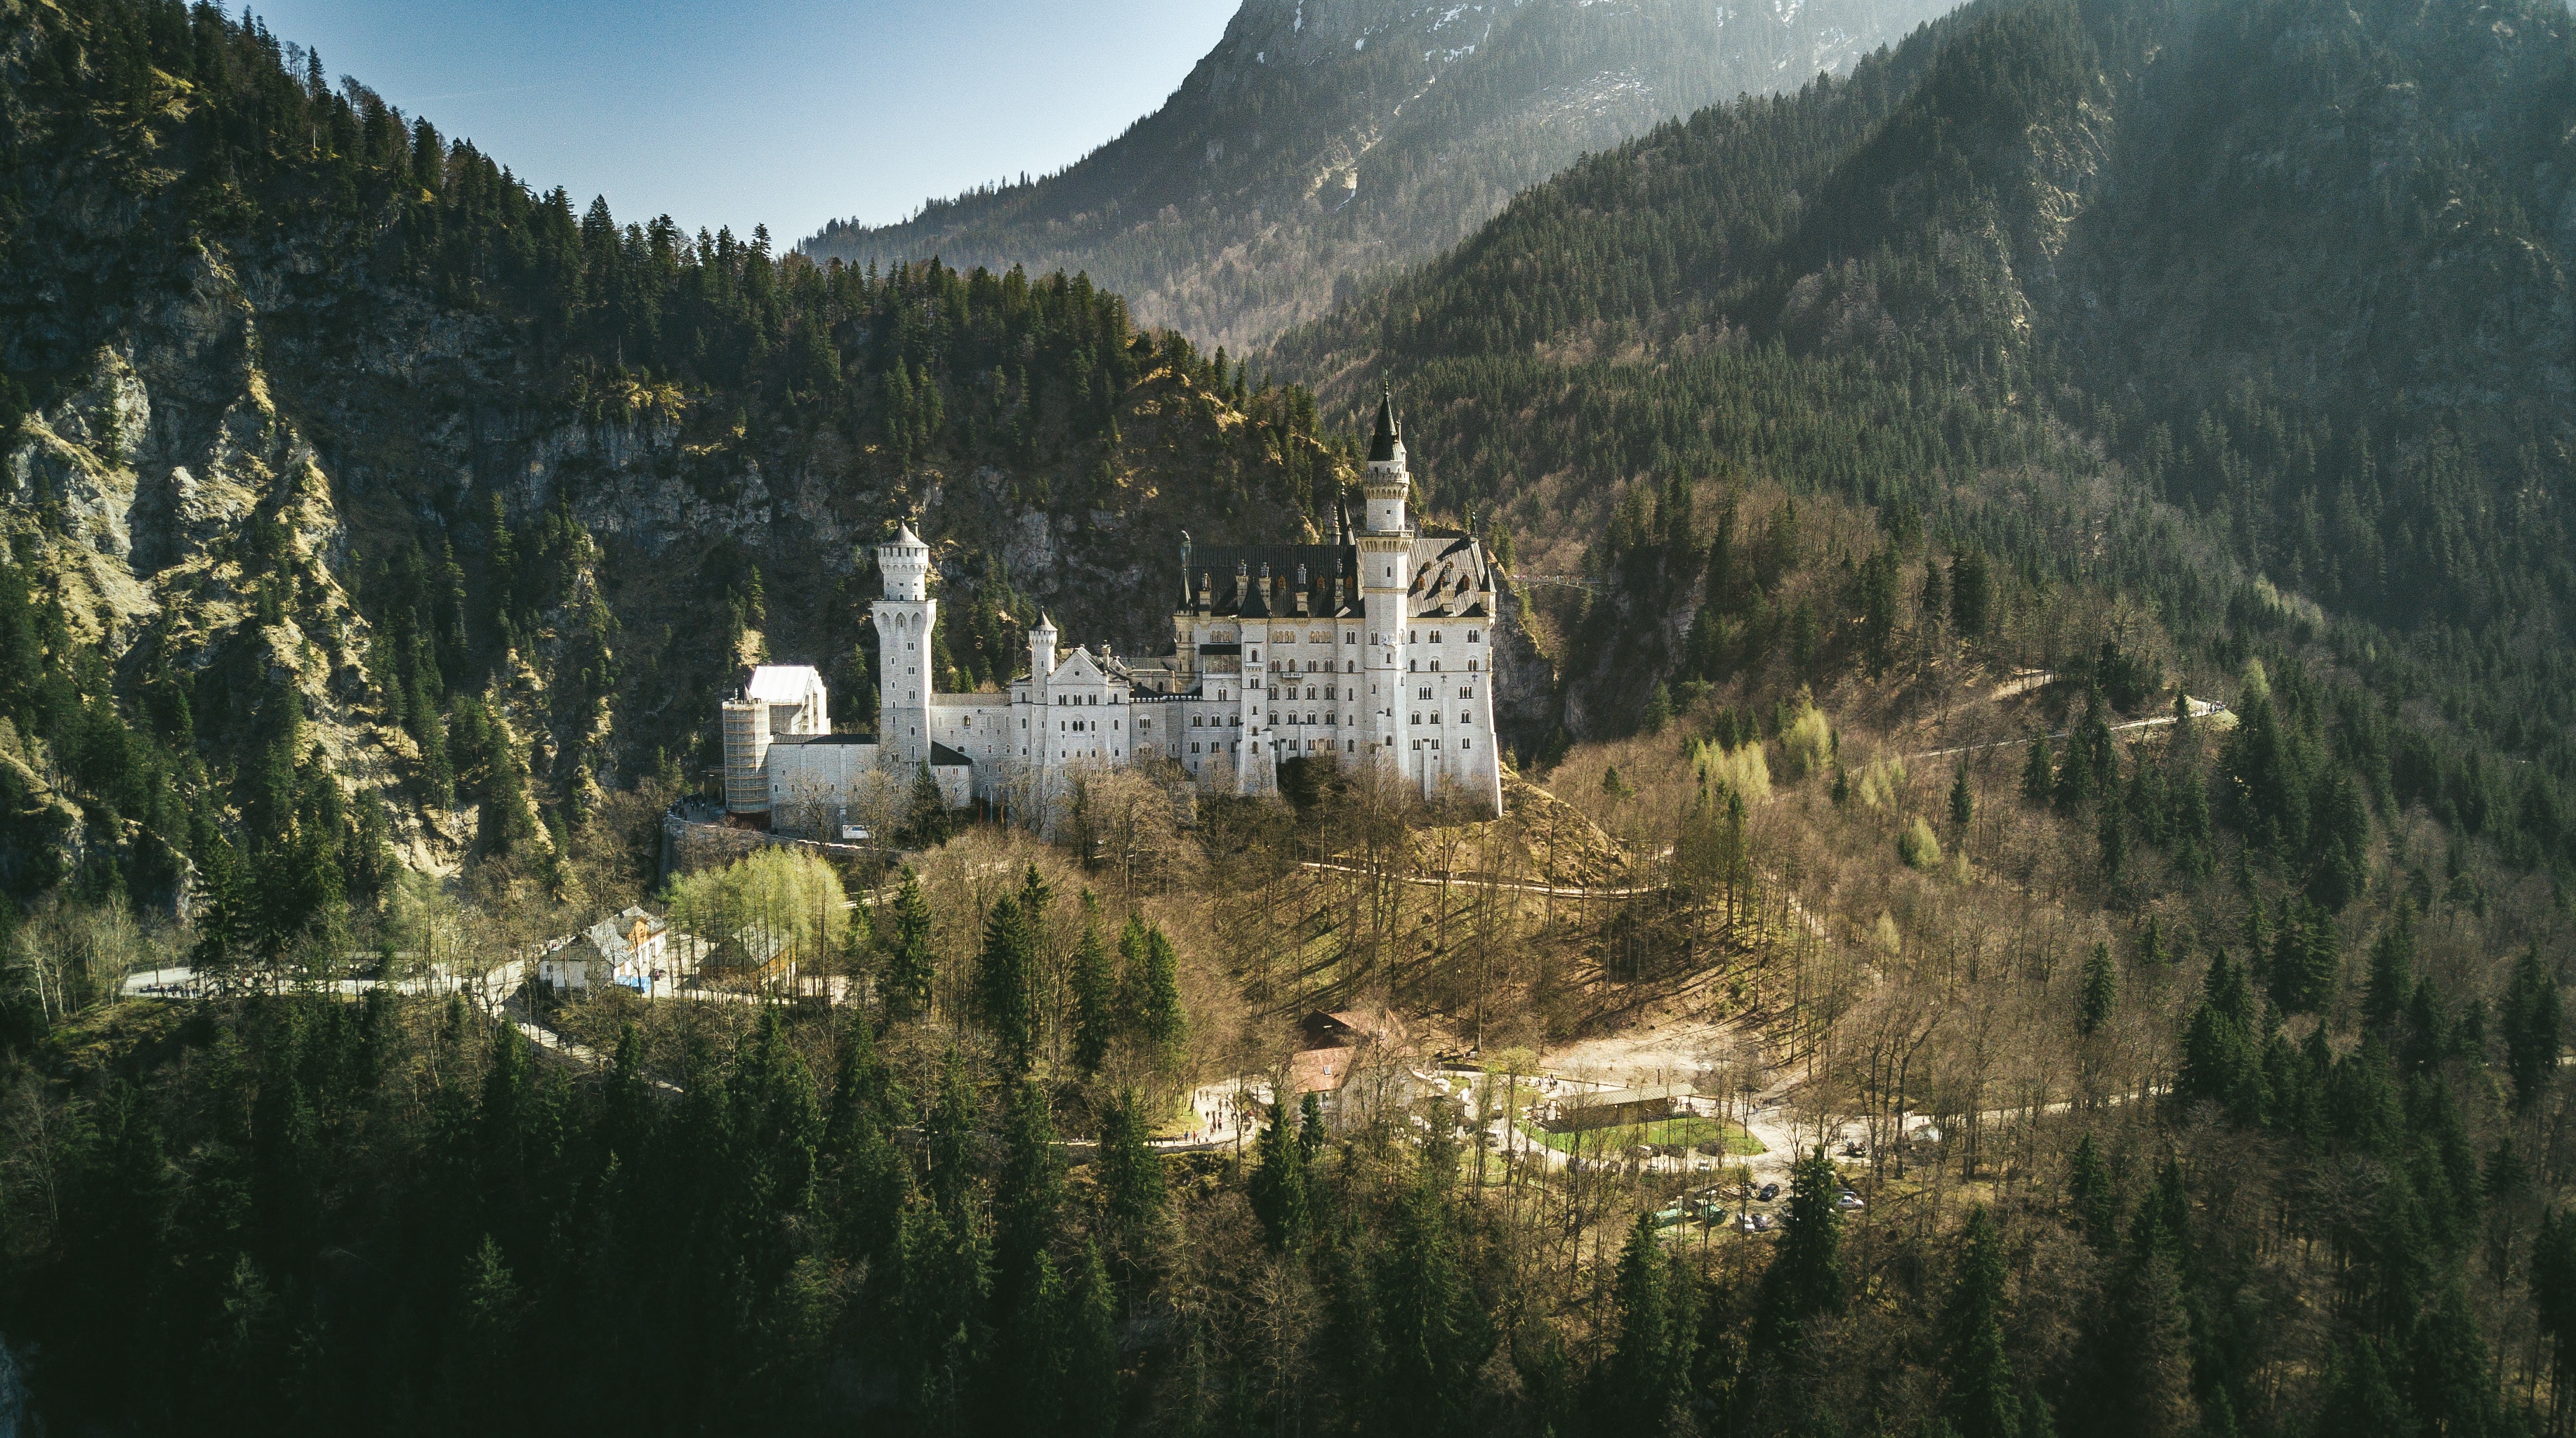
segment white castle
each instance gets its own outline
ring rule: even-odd
[[[1081,771],[1167,761],[1204,791],[1245,795],[1275,793],[1282,765],[1299,761],[1389,771],[1428,798],[1451,794],[1499,815],[1502,803],[1491,685],[1496,588],[1490,557],[1473,536],[1424,534],[1408,518],[1409,470],[1391,400],[1381,399],[1367,468],[1365,524],[1356,530],[1337,504],[1337,543],[1219,547],[1193,553],[1185,534],[1171,654],[1139,663],[1077,647],[1060,660],[1056,626],[1044,615],[1028,635],[1028,669],[1002,692],[940,693],[930,660],[939,601],[929,596],[930,548],[908,525],[876,551],[886,593],[872,608],[879,639],[880,736],[871,742],[832,732],[823,682],[811,666],[761,666],[723,710],[725,800],[731,813],[786,829],[839,831],[891,777],[908,786],[926,765],[953,808],[980,801],[1039,825]]]

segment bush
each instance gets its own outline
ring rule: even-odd
[[[1830,766],[1834,751],[1834,736],[1830,725],[1823,713],[1811,702],[1805,702],[1781,732],[1787,778],[1792,781],[1823,771]]]
[[[1942,851],[1935,832],[1927,821],[1918,816],[1912,819],[1898,837],[1898,852],[1902,861],[1911,868],[1927,870],[1938,866],[1942,859]]]
[[[1712,785],[1733,792],[1749,807],[1768,799],[1771,789],[1771,775],[1763,746],[1757,742],[1750,742],[1731,749],[1719,743],[1702,741],[1693,744],[1690,754],[1691,766],[1697,778]]]

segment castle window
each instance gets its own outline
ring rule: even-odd
[[[1373,631],[1370,636],[1370,643],[1373,647],[1379,643],[1379,635]]]
[[[1440,660],[1434,657],[1429,664],[1430,671],[1435,673],[1440,672]]]
[[[1346,661],[1345,673],[1356,673],[1356,661]]]
[[[1471,687],[1462,687],[1459,692],[1460,699],[1472,699],[1473,692]]]
[[[1467,642],[1471,644],[1480,642],[1480,638],[1479,631],[1473,630],[1469,630]]]
[[[1260,663],[1260,657],[1257,649],[1250,651],[1249,658],[1252,662]]]
[[[1419,635],[1418,631],[1408,631],[1407,643],[1419,643]]]
[[[1231,716],[1231,723],[1232,727],[1241,727],[1241,716]]]
[[[1467,662],[1468,671],[1472,673],[1479,671],[1479,663],[1475,658],[1470,658]]]
[[[1462,750],[1467,750],[1472,748],[1472,741],[1462,738],[1460,742],[1460,746]]]
[[[1431,631],[1430,642],[1435,645],[1443,642],[1443,637],[1441,631],[1436,630]]]
[[[1200,747],[1199,743],[1194,741],[1190,745],[1190,753],[1196,756],[1200,751]]]
[[[1344,644],[1351,644],[1355,645],[1357,642],[1357,634],[1354,632],[1345,634],[1344,639]]]
[[[1409,723],[1416,725],[1421,723],[1420,713],[1416,712],[1409,715]]]
[[[1323,698],[1330,700],[1337,697],[1336,686],[1326,685],[1324,691]]]
[[[1355,753],[1356,749],[1356,741],[1346,741],[1346,753]]]

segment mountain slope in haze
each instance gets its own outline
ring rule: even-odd
[[[2556,0],[2482,6],[2268,0],[2004,0],[1967,7],[1842,79],[1693,115],[1528,192],[1475,236],[1384,292],[1286,337],[1262,359],[1349,413],[1390,374],[1409,400],[1434,506],[1520,530],[1528,569],[1616,576],[1673,472],[1837,491],[1997,552],[2031,575],[2109,585],[2162,614],[2209,663],[2271,634],[2339,665],[2370,725],[2399,725],[2396,788],[2478,827],[2564,854],[2576,729],[2576,321],[2566,269],[2576,236],[2576,38]],[[1619,702],[1571,711],[1574,733],[1618,731],[1656,680],[1710,667],[1692,648],[1689,579],[1668,576],[1630,599],[1560,616],[1594,669],[1569,685]]]
[[[952,265],[1077,270],[1128,298],[1140,320],[1240,350],[1324,310],[1387,268],[1419,260],[1468,234],[1512,196],[1576,159],[1699,106],[1840,71],[1946,7],[1940,0],[1760,0],[1736,7],[1683,0],[1522,0],[1423,5],[1416,0],[1246,0],[1222,40],[1160,109],[1061,174],[935,202],[906,222],[880,227],[835,222],[801,247],[811,256],[863,263],[939,257]]]

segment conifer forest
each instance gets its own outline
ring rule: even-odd
[[[2576,934],[2576,14],[2550,0],[1839,0],[1761,81],[1691,7],[1520,0],[1503,40],[1427,104],[1406,46],[1475,8],[1305,0],[1289,48],[1261,0],[1164,110],[1065,173],[800,242],[617,214],[446,135],[247,11],[182,0],[0,1],[0,1434],[1016,1434],[1632,1438],[2555,1438],[2576,1431],[2576,1107],[2562,1010]],[[813,665],[841,738],[879,729],[876,544],[913,525],[940,605],[922,657],[944,692],[1008,694],[1043,613],[1102,654],[1165,652],[1184,545],[1328,544],[1360,495],[1380,395],[1401,415],[1417,522],[1491,554],[1499,816],[1357,762],[1287,761],[1272,797],[1202,787],[1172,759],[1081,769],[1041,805],[954,807],[929,768],[885,775],[840,842],[786,842],[722,820],[719,704],[756,664]],[[1260,130],[1366,175],[1379,128],[1410,215],[1278,202]],[[1543,97],[1642,74],[1646,110],[1540,125]]]

